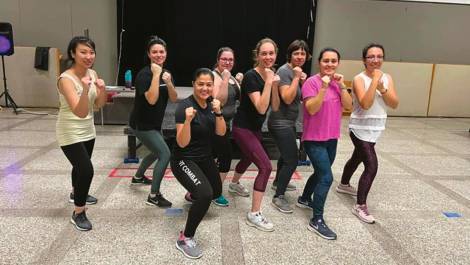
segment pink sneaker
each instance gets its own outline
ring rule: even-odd
[[[369,214],[368,210],[367,205],[361,205],[355,204],[352,209],[352,213],[359,218],[363,222],[371,224],[375,222],[375,218],[371,215]]]

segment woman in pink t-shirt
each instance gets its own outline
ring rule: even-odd
[[[302,196],[299,197],[297,205],[301,207],[308,207],[313,209],[313,217],[309,223],[308,229],[315,232],[325,239],[334,240],[337,236],[326,224],[323,218],[323,211],[328,192],[333,180],[333,176],[331,168],[335,158],[337,145],[337,140],[340,136],[340,128],[341,124],[342,108],[348,109],[352,109],[352,99],[348,92],[344,83],[343,75],[335,73],[340,61],[340,55],[338,51],[332,48],[326,48],[321,51],[318,59],[319,63],[320,73],[308,78],[302,87],[303,109],[304,116],[303,121],[303,134],[302,139],[305,151],[312,163],[315,172],[310,176],[305,186]]]

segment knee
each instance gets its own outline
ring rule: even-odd
[[[377,173],[378,169],[378,163],[377,159],[368,159],[364,164],[365,171],[371,174],[375,175]]]
[[[213,198],[214,194],[212,188],[210,187],[206,187],[208,188],[202,189],[196,192],[194,197],[198,200],[204,201],[206,202],[210,202]]]
[[[85,176],[89,176],[90,178],[93,177],[94,173],[94,169],[92,164],[91,161],[90,162],[83,166],[82,169],[82,174]]]
[[[171,155],[170,151],[167,146],[167,148],[162,151],[159,159],[163,161],[166,161],[168,163],[170,160]]]

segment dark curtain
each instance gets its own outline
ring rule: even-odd
[[[165,67],[172,72],[176,85],[181,86],[191,86],[192,72],[199,67],[212,68],[215,62],[217,50],[223,46],[228,46],[235,50],[236,64],[232,73],[248,71],[252,66],[252,51],[259,40],[265,37],[271,38],[279,45],[279,52],[276,65],[281,66],[286,60],[286,50],[289,43],[296,39],[303,39],[308,41],[311,51],[313,44],[315,13],[315,0],[200,0],[196,1],[170,0],[150,0],[142,1],[118,0],[118,52],[120,48],[120,39],[121,29],[126,29],[122,34],[122,52],[119,75],[119,84],[124,84],[124,73],[128,68],[132,71],[134,79],[138,71],[147,63],[145,47],[149,35],[157,35],[167,42],[167,59]],[[310,63],[306,63],[304,71],[310,72]]]

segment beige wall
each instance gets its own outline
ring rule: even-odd
[[[467,29],[470,24],[470,5],[461,5],[409,2],[401,1],[345,0],[344,0],[318,0],[313,54],[315,63],[320,50],[327,46],[336,47],[340,52],[343,59],[360,60],[363,46],[371,42],[378,42],[384,45],[386,52],[386,56],[388,61],[440,64],[459,64],[470,65],[470,36]]]
[[[416,116],[463,117],[470,117],[470,65],[425,64],[417,63],[391,62],[384,62],[382,70],[392,76],[400,102],[397,110],[389,109],[388,114],[396,116]],[[337,72],[344,75],[346,81],[352,81],[354,76],[363,70],[362,61],[356,60],[342,60]],[[434,77],[433,74],[433,66],[434,68]]]
[[[97,46],[97,59],[94,67],[107,84],[114,84],[117,67],[116,25],[117,21],[116,14],[116,0],[80,0],[76,1],[70,0],[0,0],[0,22],[10,22],[13,26],[15,46],[46,46],[59,48],[62,54],[66,55],[66,50],[68,43],[73,36],[83,34],[85,28],[89,29],[90,36],[95,42]],[[1,86],[3,90],[3,83]]]
[[[431,97],[429,113],[430,116],[439,116],[462,117],[470,117],[470,65],[436,65]]]

